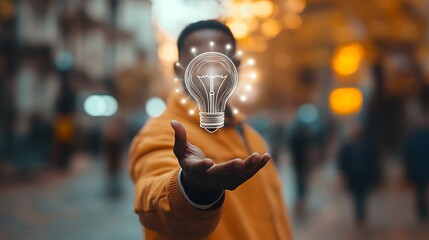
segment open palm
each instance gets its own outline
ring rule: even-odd
[[[213,160],[207,157],[201,149],[187,141],[186,131],[182,124],[173,120],[171,125],[175,131],[175,139],[174,152],[182,169],[182,180],[186,186],[185,189],[198,198],[206,196],[214,196],[218,195],[225,190],[233,190],[235,189],[254,175],[271,159],[271,156],[266,152],[262,156],[258,153],[253,153],[245,159],[236,158],[216,165]]]

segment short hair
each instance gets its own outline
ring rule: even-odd
[[[193,23],[192,23],[183,29],[178,38],[177,42],[177,46],[179,55],[180,55],[181,49],[187,36],[194,32],[199,30],[210,29],[218,30],[224,33],[230,37],[232,42],[231,42],[234,49],[236,46],[236,40],[230,28],[221,22],[216,20],[202,20],[204,21],[200,21]]]

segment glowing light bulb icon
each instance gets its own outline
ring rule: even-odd
[[[232,95],[238,84],[238,73],[236,67],[229,57],[219,52],[205,52],[195,57],[188,65],[185,71],[185,85],[188,91],[197,102],[200,113],[200,126],[208,131],[208,132],[213,133],[218,129],[224,127],[224,113],[227,102]]]

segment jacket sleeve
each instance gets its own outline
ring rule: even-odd
[[[178,237],[188,239],[199,238],[203,238],[209,235],[215,228],[219,220],[222,210],[222,206],[213,210],[202,210],[192,207],[185,198],[180,190],[178,182],[178,176],[180,168],[178,161],[173,152],[174,140],[174,132],[167,121],[163,124],[153,119],[133,140],[130,150],[131,161],[130,166],[131,175],[135,185],[135,199],[134,210],[139,216],[141,223],[146,227],[162,234],[172,237]]]

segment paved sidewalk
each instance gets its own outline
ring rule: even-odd
[[[133,213],[133,191],[131,181],[125,174],[120,180],[126,188],[123,197],[116,199],[110,199],[106,197],[103,167],[103,163],[91,161],[85,169],[78,172],[69,174],[57,174],[44,179],[0,190],[0,239],[9,240],[21,239],[26,240],[73,240],[80,239],[90,240],[94,239],[113,240],[141,239],[142,234],[137,215]]]
[[[289,207],[290,214],[294,227],[294,239],[299,240],[403,240],[425,240],[429,239],[429,222],[424,224],[418,222],[414,209],[414,201],[412,189],[401,182],[399,165],[394,163],[387,167],[387,178],[385,183],[370,196],[368,204],[368,210],[367,222],[362,226],[357,226],[354,221],[353,216],[351,199],[341,186],[336,175],[335,166],[331,163],[327,163],[315,172],[312,177],[308,201],[308,214],[304,220],[296,219],[293,215],[293,209]],[[283,178],[285,178],[286,165],[279,168]],[[289,200],[288,205],[293,206],[293,198],[288,195]]]

